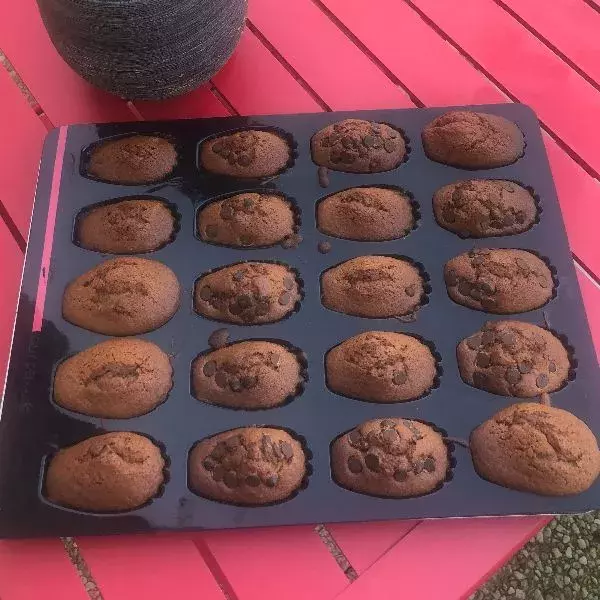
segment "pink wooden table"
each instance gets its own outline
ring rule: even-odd
[[[34,0],[21,0],[0,5],[0,47],[36,101],[32,107],[6,70],[0,64],[0,281],[0,377],[4,376],[41,145],[46,132],[54,126],[79,122],[204,117],[234,114],[283,113],[519,101],[533,106],[540,118],[594,338],[600,347],[600,247],[596,225],[600,219],[600,36],[600,2],[594,0],[464,0],[460,3],[430,0],[250,0],[249,19],[240,46],[227,66],[206,86],[182,98],[165,102],[128,104],[91,88],[63,64],[45,34]],[[348,578],[312,526],[262,530],[77,539],[82,556],[105,600],[187,598],[246,600],[282,599],[289,600],[371,599],[454,600],[467,597],[546,522],[542,517],[337,525],[327,528],[359,578]],[[59,539],[0,543],[0,600],[84,600],[89,594]]]

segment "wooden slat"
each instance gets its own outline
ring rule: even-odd
[[[470,55],[503,86],[522,101],[534,106],[541,120],[597,173],[600,172],[600,154],[595,140],[600,133],[600,93],[540,41],[532,35],[505,11],[491,0],[463,0],[458,11],[454,3],[435,0],[410,0]]]
[[[596,82],[600,83],[600,18],[600,14],[582,0],[553,0],[549,2],[542,0],[502,0],[502,4],[509,8],[547,41]]]
[[[291,112],[313,112],[321,110],[320,106],[300,84],[296,81],[273,55],[256,37],[252,32],[246,29],[243,33],[238,47],[230,60],[225,66],[212,80],[215,86],[240,114],[248,115],[257,114],[273,114]]]
[[[324,5],[393,73],[426,105],[451,105],[504,102],[508,100],[499,89],[454,49],[432,28],[428,25],[406,3],[393,0],[377,0],[378,11],[363,11],[359,4],[340,0],[323,0]],[[595,272],[600,273],[600,252],[594,218],[590,219],[588,215],[600,215],[600,187],[596,181],[558,146],[554,140],[546,134],[544,137],[572,249]],[[407,46],[411,48],[411,60],[407,61],[404,55],[397,52],[397,24],[403,23],[403,35]],[[379,14],[389,15],[390,19],[380,20]]]
[[[123,120],[132,120],[133,116],[125,102],[109,94],[99,91],[79,77],[60,57],[51,42],[42,23],[35,0],[20,0],[16,2],[0,2],[0,48],[6,55],[54,125],[59,125],[77,122],[101,122]]]
[[[0,541],[0,599],[5,600],[32,600],[36,599],[53,600],[90,600],[85,589],[60,540]]]
[[[339,596],[340,600],[362,600],[374,598],[381,600],[397,600],[399,596],[416,600],[462,599],[467,597],[482,581],[507,560],[507,548],[511,547],[511,554],[532,537],[548,520],[543,518],[505,518],[501,519],[473,519],[447,520],[442,522],[426,521],[421,523],[388,552]],[[474,578],[474,573],[480,573],[480,580]]]
[[[330,600],[348,586],[348,580],[312,527],[287,527],[279,528],[202,533],[202,538],[209,548],[239,600],[268,599],[303,600]]]
[[[201,118],[229,116],[230,112],[215,96],[211,91],[209,85],[206,85],[192,92],[179,97],[163,101],[136,101],[135,106],[144,119],[149,120],[184,119],[187,118]]]
[[[126,536],[99,538],[78,538],[78,543],[83,556],[105,600],[117,600],[142,598],[146,600],[164,600],[170,598],[181,600],[224,600],[225,597],[193,542],[181,536],[161,537],[145,536]]]
[[[278,0],[251,0],[249,6],[249,20],[286,60],[333,110],[407,107],[412,105],[407,95],[379,70],[319,9],[311,0],[295,0],[289,3]]]
[[[2,267],[0,273],[0,394],[4,392],[5,375],[10,348],[16,310],[18,292],[20,284],[23,256],[14,239],[4,223],[0,219],[0,255],[2,259]]]
[[[42,145],[46,132],[45,127],[4,67],[0,64],[0,125],[3,141],[0,146],[0,199],[25,240],[28,232],[35,186]]]
[[[415,527],[420,522],[416,521],[383,521],[370,523],[346,523],[326,525],[328,529],[352,566],[359,575],[365,571]]]

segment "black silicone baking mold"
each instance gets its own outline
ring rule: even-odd
[[[468,171],[432,162],[424,154],[419,135],[423,127],[447,108],[374,111],[68,126],[51,132],[44,146],[0,426],[0,536],[80,535],[174,529],[211,529],[343,521],[581,512],[600,507],[600,481],[578,496],[555,498],[514,491],[487,482],[476,475],[467,449],[454,446],[452,478],[430,495],[407,499],[384,499],[351,492],[332,482],[329,460],[329,444],[341,433],[371,418],[398,416],[430,422],[453,438],[467,439],[471,430],[498,410],[518,400],[494,395],[465,385],[459,376],[455,353],[457,343],[479,329],[485,321],[505,318],[465,308],[449,300],[443,280],[443,265],[449,259],[474,247],[512,247],[533,250],[551,261],[558,284],[555,297],[543,308],[512,317],[545,326],[565,336],[574,349],[575,375],[563,389],[551,395],[553,405],[572,411],[596,432],[600,432],[600,409],[595,395],[600,386],[598,366],[536,115],[527,106],[508,104],[465,108],[502,115],[516,122],[526,137],[525,155],[512,165],[496,169]],[[144,336],[172,355],[175,383],[167,401],[145,416],[124,420],[102,420],[64,411],[51,402],[53,370],[62,359],[108,338],[66,323],[61,314],[61,297],[68,282],[109,257],[82,248],[73,242],[73,227],[78,213],[90,205],[132,195],[156,196],[173,206],[181,220],[175,241],[144,257],[160,260],[176,272],[183,289],[181,308],[165,326]],[[247,339],[285,340],[305,353],[308,377],[301,395],[281,407],[262,411],[231,410],[197,401],[190,390],[190,367],[195,357],[209,349],[208,336],[223,325],[199,316],[193,310],[192,289],[199,274],[246,259],[284,262],[299,272],[305,289],[300,310],[278,323],[256,326],[226,325],[232,342]],[[94,515],[51,505],[42,496],[42,470],[49,454],[100,432],[122,430],[144,433],[160,443],[169,459],[169,478],[160,496],[138,510],[116,515]],[[288,502],[257,508],[231,506],[202,498],[188,490],[186,456],[196,442],[222,431],[255,423],[291,429],[304,439],[311,454],[312,473],[307,486]],[[324,357],[327,351],[347,338],[370,329],[406,332],[431,342],[441,357],[438,386],[419,400],[387,405],[364,402],[333,394],[325,384]],[[329,310],[320,303],[320,276],[323,271],[350,258],[368,254],[403,255],[422,265],[429,278],[428,300],[412,320],[356,318]],[[477,240],[463,239],[439,227],[433,218],[432,197],[438,187],[466,178],[510,179],[531,188],[539,201],[540,219],[529,231],[518,235]],[[301,243],[295,248],[238,249],[203,243],[195,234],[196,209],[215,198],[250,189],[273,190],[293,199],[299,208]],[[315,205],[321,198],[346,188],[369,185],[394,186],[410,192],[419,218],[416,227],[404,239],[382,242],[356,242],[325,236],[316,230]],[[409,158],[395,169],[379,174],[353,174],[330,171],[328,188],[319,185],[318,170],[310,156],[310,137],[322,127],[348,117],[385,122],[403,131],[411,147]],[[294,141],[294,164],[275,177],[255,181],[208,175],[196,165],[198,142],[217,134],[246,127],[275,128],[287,132]],[[130,133],[149,133],[169,136],[176,142],[180,158],[171,176],[156,185],[120,186],[81,176],[81,161],[86,159],[85,149],[99,140]],[[331,252],[320,254],[317,244],[330,241]]]

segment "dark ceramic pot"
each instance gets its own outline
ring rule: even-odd
[[[239,41],[247,11],[247,0],[37,0],[42,18],[55,47],[67,63],[81,76],[98,87],[127,99],[160,99],[182,94],[209,80],[227,61]]]

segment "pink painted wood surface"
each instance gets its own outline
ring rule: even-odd
[[[463,0],[458,11],[454,3],[435,0],[411,0],[417,6],[498,81],[522,101],[535,106],[540,119],[596,172],[600,172],[600,157],[595,140],[600,133],[600,121],[596,118],[600,111],[600,92],[575,72],[540,41],[533,36],[505,11],[491,0]]]
[[[0,145],[0,200],[23,237],[27,237],[39,162],[43,141],[46,134],[46,129],[34,111],[13,81],[5,68],[0,64],[0,127],[4,141]]]
[[[201,538],[208,546],[237,596],[241,600],[283,599],[288,600],[329,600],[342,591],[350,583],[312,527],[288,527],[280,528],[202,533]]]
[[[59,125],[80,122],[98,122],[132,120],[133,116],[124,101],[94,88],[73,72],[57,53],[48,36],[41,20],[35,0],[20,0],[16,2],[0,2],[0,49],[4,52],[54,125]]]
[[[104,596],[105,600],[132,600],[140,598],[147,600],[164,600],[170,598],[174,600],[225,600],[225,597],[204,561],[194,543],[182,535],[177,537],[141,536],[126,536],[99,538],[78,538],[78,543],[95,580]]]
[[[255,114],[273,114],[291,112],[317,112],[321,108],[264,45],[256,37],[252,32],[247,29],[243,32],[240,44],[227,64],[213,79],[213,83],[223,95],[240,114],[248,115]]]
[[[251,0],[249,4],[249,20],[285,59],[333,110],[345,110],[379,108],[399,108],[413,106],[406,94],[391,81],[324,15],[311,0],[295,0],[291,3],[278,0]]]
[[[542,0],[500,0],[501,4],[509,8],[532,29],[571,61],[597,83],[600,83],[600,24],[600,13],[582,0],[553,0],[549,3]]]
[[[385,20],[379,18],[379,12],[362,10],[360,4],[341,0],[322,0],[324,5],[365,45],[423,104],[435,106],[468,104],[482,102],[491,103],[508,101],[506,97],[496,86],[454,49],[407,4],[393,0],[377,0],[380,11],[391,17]],[[596,181],[546,134],[544,137],[572,249],[588,267],[600,274],[600,246],[597,242],[597,232],[593,220],[586,216],[600,214],[600,187]],[[403,38],[407,46],[412,49],[410,61],[405,60],[405,56],[397,51],[397,22],[403,23]],[[524,29],[522,35],[529,35]],[[539,108],[534,104],[534,111]]]
[[[340,600],[396,600],[402,596],[420,600],[462,599],[475,589],[480,582],[506,561],[507,555],[518,549],[535,534],[548,519],[536,517],[531,518],[477,519],[446,520],[442,522],[426,521],[421,523],[389,551],[339,596]],[[475,573],[479,573],[479,579],[473,577]]]
[[[43,598],[45,600],[89,600],[87,593],[78,576],[75,568],[71,563],[61,541],[57,539],[45,540],[0,541],[0,599],[5,600],[35,600]]]
[[[594,279],[578,265],[577,270],[578,279],[584,302],[587,317],[595,346],[597,358],[600,360],[600,285]]]

